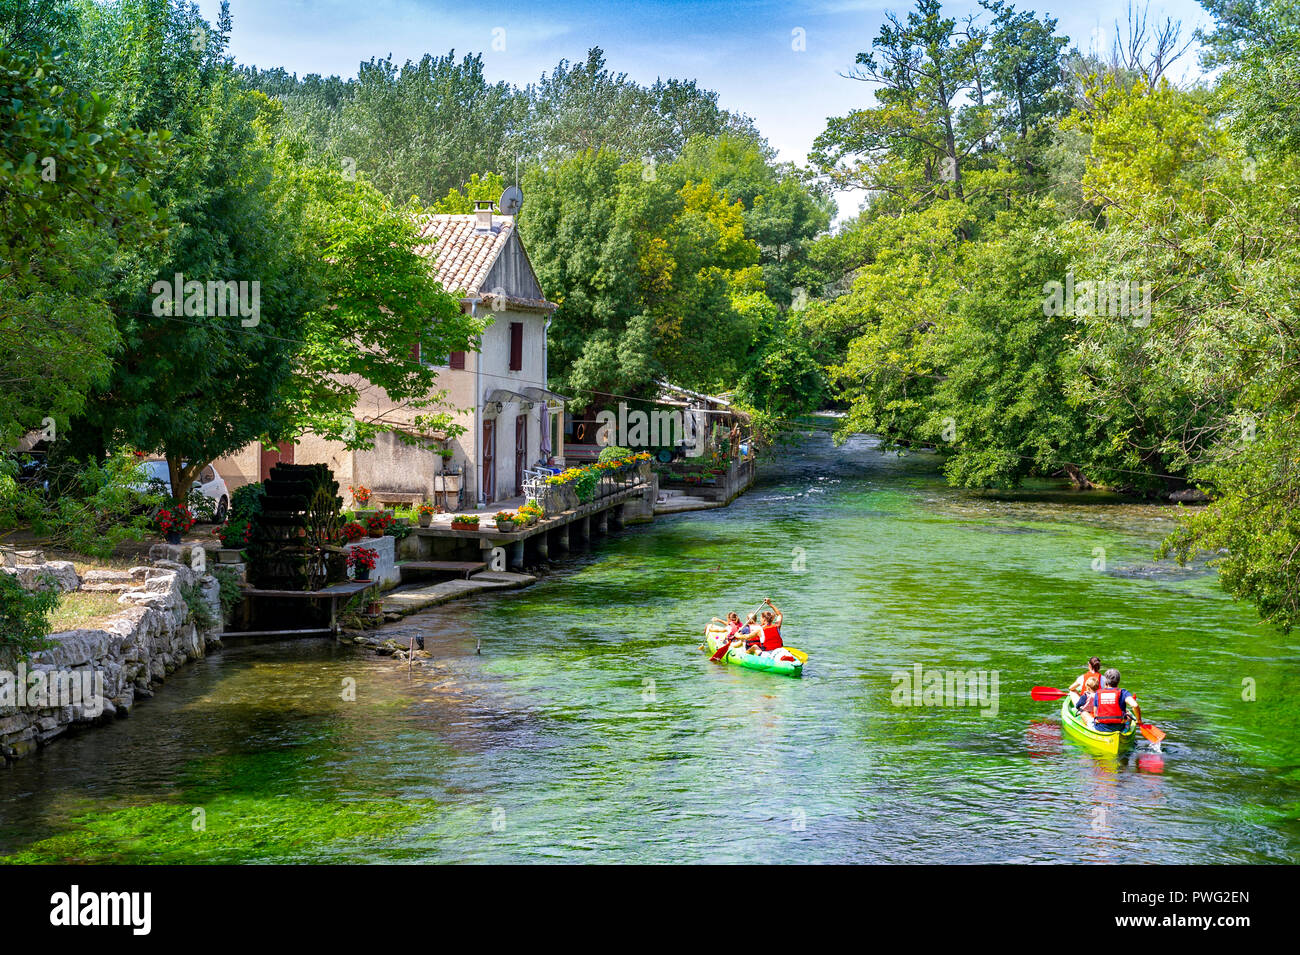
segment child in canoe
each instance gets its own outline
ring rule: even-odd
[[[1100,678],[1098,673],[1087,673],[1083,688],[1083,693],[1079,695],[1075,702],[1076,708],[1080,713],[1086,726],[1093,729],[1093,713],[1092,694],[1098,690],[1100,685]]]
[[[712,622],[724,625],[727,629],[724,639],[729,640],[736,636],[742,625],[739,615],[733,611],[728,613],[725,620],[717,617],[712,617]]]

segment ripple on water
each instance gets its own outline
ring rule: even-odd
[[[854,438],[836,450],[818,433],[765,468],[758,486],[727,509],[676,515],[599,543],[525,591],[450,604],[402,621],[401,635],[421,634],[435,664],[408,679],[403,665],[318,641],[233,647],[177,673],[127,720],[67,739],[0,775],[0,851],[22,860],[210,861],[1089,862],[1119,857],[1140,862],[1295,862],[1300,841],[1300,702],[1297,651],[1223,596],[1203,564],[1183,572],[1152,561],[1169,509],[1037,488],[1018,496],[949,490],[929,454],[883,455],[874,439]],[[1170,733],[1164,752],[1097,758],[1061,736],[1056,707],[1028,699],[1032,685],[1067,685],[1093,652],[1120,669],[1150,718]],[[768,595],[787,613],[787,640],[812,654],[804,679],[791,681],[709,663],[695,648],[710,615],[750,609]],[[997,707],[896,705],[900,678],[922,669],[998,674]],[[191,808],[209,806],[209,830],[202,841],[188,835]],[[1255,681],[1255,701],[1243,700],[1243,680]],[[1098,546],[1110,570],[1093,569]]]

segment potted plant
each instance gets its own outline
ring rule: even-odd
[[[426,501],[421,503],[417,507],[417,515],[419,526],[423,528],[428,528],[431,524],[432,517],[436,512],[436,506]]]
[[[358,521],[353,520],[343,526],[342,533],[346,540],[350,543],[354,543],[367,535],[367,531],[366,527]]]
[[[251,542],[252,522],[243,518],[236,518],[225,523],[217,532],[222,544],[222,549],[218,553],[218,561],[222,563],[237,563],[240,556],[239,552]]]
[[[187,532],[193,527],[195,520],[192,513],[186,505],[174,505],[162,508],[155,514],[155,521],[160,531],[168,544],[177,545],[181,543],[182,535]]]
[[[511,512],[502,510],[496,513],[495,518],[498,531],[505,533],[512,533],[515,529],[515,517]]]
[[[369,581],[371,572],[375,568],[378,558],[378,551],[365,547],[355,547],[349,553],[347,559],[348,566],[353,569],[355,579],[359,581]]]
[[[349,490],[353,497],[356,504],[359,509],[366,509],[371,499],[371,490],[364,485],[355,487],[349,486]]]
[[[451,526],[453,530],[474,531],[478,530],[479,522],[479,515],[455,515],[452,519]]]
[[[366,525],[370,538],[379,538],[384,536],[395,522],[394,518],[385,513],[381,512],[373,515],[367,520]]]
[[[537,523],[543,515],[542,509],[538,502],[534,499],[530,499],[517,510],[516,521],[523,517],[526,526],[531,526]]]

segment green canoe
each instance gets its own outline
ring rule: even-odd
[[[752,670],[794,677],[801,677],[803,665],[799,660],[783,650],[778,650],[771,653],[746,653],[742,642],[736,642],[721,661]],[[710,657],[725,641],[726,629],[712,623],[705,631],[705,642]]]
[[[1089,728],[1075,708],[1071,699],[1068,695],[1063,699],[1061,714],[1062,726],[1066,734],[1094,751],[1114,755],[1118,754],[1132,748],[1136,738],[1137,726],[1131,719],[1121,732],[1104,732]]]

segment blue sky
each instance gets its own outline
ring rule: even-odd
[[[693,78],[719,93],[723,106],[750,115],[783,158],[802,163],[827,117],[870,103],[869,86],[837,75],[852,68],[856,53],[869,48],[887,9],[905,14],[911,0],[810,0],[806,2],[594,2],[590,0],[452,3],[441,0],[231,0],[234,29],[231,52],[241,63],[283,67],[294,73],[354,76],[361,60],[391,54],[400,62],[427,53],[482,52],[488,77],[521,84],[533,81],[563,58],[581,60],[592,45],[605,49],[609,67],[645,83],[661,77]],[[1124,23],[1128,0],[1017,2],[1016,7],[1056,16],[1059,30],[1082,49],[1108,49],[1117,19]],[[1185,36],[1210,19],[1194,0],[1153,0],[1148,8],[1151,21],[1169,16],[1182,21]],[[958,17],[980,10],[975,2],[945,3],[946,13]],[[838,196],[842,216],[854,212],[860,197],[846,193]],[[204,14],[214,20],[221,0],[199,0]],[[792,37],[802,29],[806,48],[795,51]],[[1195,68],[1190,53],[1184,68]]]

